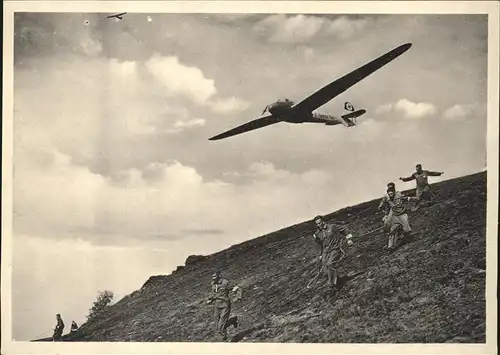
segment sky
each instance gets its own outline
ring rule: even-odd
[[[112,290],[117,300],[141,287],[150,276],[169,274],[192,254],[209,254],[264,234],[351,205],[382,196],[388,181],[395,181],[400,190],[415,187],[396,179],[413,173],[416,162],[431,170],[445,171],[435,182],[481,171],[486,168],[487,18],[482,15],[396,15],[174,14],[127,14],[121,21],[104,18],[109,14],[19,13],[15,15],[14,64],[14,142],[13,335],[16,341],[51,335],[57,313],[61,313],[68,330],[72,320],[82,324],[99,290]],[[258,117],[266,105],[280,98],[298,101],[339,77],[406,42],[414,44],[409,51],[317,110],[323,113],[342,114],[345,100],[368,111],[354,128],[316,124],[278,124],[219,141],[207,141],[212,136]]]

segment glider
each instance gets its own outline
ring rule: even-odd
[[[218,140],[222,139],[281,122],[296,123],[322,123],[326,125],[334,125],[341,124],[347,127],[352,127],[356,125],[356,118],[367,112],[364,109],[355,111],[353,106],[347,101],[343,107],[350,112],[339,117],[331,115],[317,113],[313,111],[322,106],[355,84],[406,52],[413,45],[410,43],[406,43],[394,49],[334,81],[309,96],[296,104],[288,99],[281,99],[271,104],[266,106],[260,117],[254,120],[208,139],[211,140]]]
[[[113,15],[107,16],[107,18],[112,19],[110,18],[115,18],[119,20],[122,20],[123,16],[124,15],[128,13],[126,12],[122,12],[124,13],[121,13]]]

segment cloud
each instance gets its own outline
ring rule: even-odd
[[[84,54],[94,57],[100,54],[101,53],[103,48],[101,42],[88,36],[89,37],[84,37],[79,40],[79,43],[80,47]]]
[[[110,166],[108,159],[122,160],[131,155],[130,145],[142,137],[152,137],[156,134],[180,134],[205,125],[207,121],[203,108],[207,107],[217,114],[235,113],[247,107],[249,103],[236,97],[214,97],[217,91],[213,80],[207,79],[199,68],[185,66],[173,57],[166,58],[155,56],[145,61],[138,61],[101,58],[85,59],[79,56],[71,55],[56,61],[49,61],[42,59],[35,61],[26,60],[23,68],[16,71],[15,92],[16,117],[15,122],[16,148],[20,159],[31,156],[42,147],[56,150],[96,166]],[[158,74],[156,83],[150,76],[151,72]],[[71,87],[71,95],[67,94]]]
[[[272,163],[265,161],[259,161],[251,164],[248,168],[247,175],[251,176],[260,180],[275,181],[281,180],[285,180],[292,177],[290,172],[284,170],[276,169]]]
[[[340,17],[336,18],[327,24],[326,31],[328,34],[332,34],[343,40],[348,39],[357,33],[363,30],[370,25],[372,21],[366,18],[356,18],[352,19],[345,16]]]
[[[14,85],[16,110],[14,124],[16,140],[23,136],[22,143],[18,140],[16,145],[21,161],[25,154],[29,155],[43,147],[54,148],[67,153],[71,152],[97,159],[103,154],[104,140],[121,141],[132,139],[137,135],[154,133],[175,122],[165,117],[167,102],[147,84],[140,74],[140,63],[101,59],[87,60],[72,56],[69,61],[63,61],[56,63],[40,60],[21,70],[16,70],[16,81]],[[105,151],[113,147],[106,146]],[[71,90],[71,96],[66,92]],[[40,85],[33,83],[45,83]]]
[[[156,239],[158,235],[177,235],[185,237],[186,226],[193,223],[199,228],[214,230],[225,226],[234,232],[243,225],[253,230],[252,221],[255,217],[263,223],[257,229],[269,228],[280,220],[284,223],[296,219],[293,215],[282,213],[280,206],[284,203],[292,203],[293,195],[285,191],[297,191],[295,198],[302,196],[306,202],[311,198],[298,191],[315,187],[321,189],[327,187],[329,176],[326,172],[312,171],[297,174],[275,168],[270,162],[255,162],[241,175],[249,178],[249,183],[241,186],[215,180],[207,181],[193,168],[174,161],[151,163],[143,169],[122,170],[116,180],[92,172],[85,167],[74,165],[70,157],[57,151],[46,152],[46,162],[43,167],[30,164],[22,164],[15,170],[15,232],[30,235],[83,235],[94,243],[109,243],[126,244],[128,239]],[[234,209],[234,198],[247,202],[246,208]],[[258,210],[254,204],[269,204],[267,212]],[[232,216],[232,223],[226,223],[226,216]],[[40,189],[38,184],[42,184],[44,188]],[[270,202],[273,195],[276,199]]]
[[[341,40],[345,40],[367,28],[372,21],[366,18],[354,18],[346,16],[331,18],[323,16],[302,15],[287,15],[279,14],[277,15],[272,15],[258,22],[254,27],[255,32],[267,37],[268,41],[274,43],[284,43],[291,44],[307,42],[315,38],[322,38],[335,37]]]
[[[444,112],[443,117],[448,120],[456,120],[456,121],[465,119],[468,116],[474,111],[474,105],[462,105],[458,104],[449,108]]]
[[[261,14],[245,13],[233,14],[227,13],[222,14],[206,14],[204,18],[217,21],[221,23],[234,25],[238,25],[244,22],[249,21],[253,21],[263,16]]]
[[[165,94],[169,96],[176,95],[182,95],[191,99],[197,104],[210,107],[212,111],[218,114],[232,114],[240,112],[249,107],[250,103],[242,99],[236,97],[220,98],[215,98],[217,91],[214,80],[206,78],[203,73],[199,68],[184,65],[175,57],[163,57],[158,55],[154,55],[144,64],[149,71],[166,90]],[[182,127],[193,127],[186,123]],[[200,120],[197,120],[195,126],[199,125]]]
[[[393,108],[393,105],[389,103],[385,104],[384,104],[377,107],[375,111],[376,114],[379,115],[391,112]]]
[[[192,119],[180,119],[176,121],[175,122],[172,126],[172,128],[167,129],[163,132],[171,134],[174,133],[178,133],[186,130],[198,127],[202,127],[206,125],[206,120],[204,119],[199,118],[196,118]]]
[[[49,162],[44,169],[35,169],[28,165],[19,166],[14,175],[16,199],[14,207],[16,231],[24,233],[37,235],[55,232],[74,234],[74,231],[86,232],[93,241],[92,233],[108,235],[119,234],[133,238],[142,238],[179,231],[181,226],[175,221],[206,205],[211,196],[217,193],[223,185],[216,183],[205,183],[196,170],[174,161],[170,162],[149,164],[144,170],[134,169],[123,171],[119,181],[113,181],[82,167],[73,165],[70,157],[53,150],[49,155]],[[32,181],[37,181],[45,187],[40,190]]]
[[[423,102],[419,103],[415,103],[410,101],[406,99],[401,99],[395,104],[394,108],[404,113],[406,118],[421,118],[427,116],[433,115],[436,111],[436,107],[432,104]]]
[[[311,16],[302,15],[290,16],[292,17],[280,14],[270,16],[258,23],[257,28],[261,31],[270,31],[271,33],[269,39],[270,42],[286,43],[293,43],[305,41],[311,38],[318,33],[322,26],[324,21],[322,18]]]
[[[204,119],[190,119],[192,120],[187,120],[185,121],[179,120],[174,123],[174,127],[177,128],[188,128],[193,127],[204,126],[206,122],[206,120]]]
[[[213,80],[205,78],[203,73],[199,68],[184,65],[179,62],[178,58],[171,56],[167,56],[153,55],[145,64],[150,73],[165,87],[167,95],[176,94],[182,94],[187,96],[199,104],[203,104],[216,93],[215,84]]]
[[[94,19],[100,15],[88,14],[72,14],[72,16],[62,16],[50,13],[39,14],[27,13],[16,13],[15,18],[15,51],[22,58],[26,55],[40,54],[45,55],[48,53],[61,52],[67,49],[74,53],[89,57],[96,57],[102,53],[103,49],[103,45],[100,39],[95,34],[97,21],[89,21],[87,25],[81,26],[78,24],[84,24],[86,19]]]
[[[136,79],[138,74],[137,70],[138,64],[134,61],[120,61],[112,57],[109,61],[109,69],[112,75],[117,77],[117,78],[138,80]]]
[[[226,99],[218,99],[212,103],[212,108],[214,112],[221,114],[232,114],[241,112],[247,109],[251,104],[247,101],[235,97],[231,97]]]
[[[416,119],[434,115],[437,110],[435,106],[431,103],[422,102],[418,103],[414,103],[407,99],[401,99],[394,104],[389,103],[381,105],[376,108],[375,113],[379,115],[386,114],[392,112],[399,112],[403,113],[403,117],[410,119]]]

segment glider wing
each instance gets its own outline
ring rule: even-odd
[[[217,140],[240,134],[263,127],[280,122],[281,120],[273,116],[268,115],[254,120],[234,128],[230,130],[208,139],[211,140]]]
[[[360,81],[401,55],[411,47],[411,43],[407,43],[396,48],[379,57],[351,72],[320,89],[294,106],[294,108],[304,112],[311,112],[329,101]]]

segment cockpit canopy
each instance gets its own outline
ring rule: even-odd
[[[285,104],[291,106],[295,103],[294,102],[286,98],[281,98],[277,100],[277,103],[281,104]]]
[[[285,98],[284,99],[280,99],[275,102],[270,104],[265,107],[262,113],[263,114],[267,111],[271,113],[272,114],[278,114],[278,111],[285,109],[291,108],[294,104],[295,103]]]

